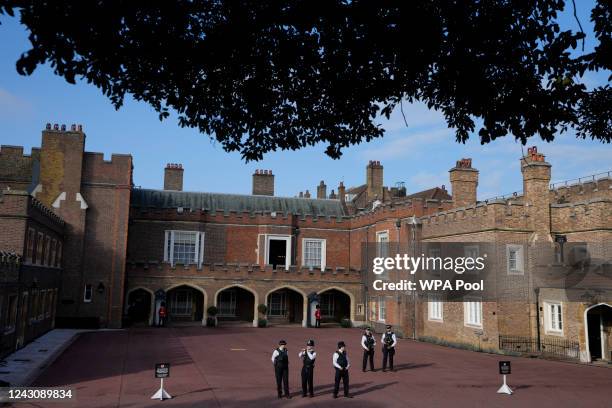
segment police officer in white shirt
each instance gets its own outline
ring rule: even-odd
[[[370,364],[370,371],[374,371],[374,355],[376,342],[370,327],[366,327],[363,335],[361,341],[361,345],[364,351],[363,354],[363,362],[362,369],[364,373],[366,370],[368,359]]]
[[[314,340],[309,340],[306,344],[306,348],[301,351],[298,355],[303,361],[303,365],[301,373],[302,385],[302,397],[306,397],[308,392],[311,399],[314,395],[313,390],[313,382],[314,368],[316,356],[316,352],[314,349]]]
[[[349,374],[348,370],[350,367],[350,363],[346,351],[345,343],[343,341],[339,341],[337,347],[338,345],[337,351],[333,355],[333,365],[335,369],[335,380],[333,396],[334,398],[338,398],[340,379],[342,379],[343,385],[344,397],[349,398],[353,398],[349,394]]]
[[[382,334],[381,342],[383,345],[382,351],[383,353],[383,372],[387,371],[386,370],[387,364],[387,359],[389,362],[390,371],[394,371],[393,365],[393,361],[395,352],[395,347],[397,343],[396,335],[392,330],[392,326],[387,324],[385,333]]]
[[[288,380],[288,351],[286,347],[286,340],[280,340],[278,347],[274,351],[271,359],[274,365],[277,388],[278,398],[282,398],[284,390],[284,396],[289,399],[291,398],[289,391]]]

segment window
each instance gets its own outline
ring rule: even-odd
[[[370,303],[370,319],[371,321],[375,321],[377,317],[377,304],[376,300],[371,300]]]
[[[325,293],[320,295],[320,306],[322,319],[324,317],[329,318],[334,317],[335,307],[333,294],[325,294]]]
[[[90,303],[92,300],[92,296],[93,294],[92,289],[92,285],[90,284],[86,284],[84,290],[84,297],[83,301],[86,303]]]
[[[377,251],[377,257],[388,257],[389,253],[389,235],[388,231],[381,231],[376,233]]]
[[[274,316],[285,316],[287,311],[286,308],[286,297],[284,292],[275,292],[270,295],[269,315]]]
[[[29,323],[31,323],[36,319],[37,315],[36,315],[38,308],[39,296],[39,292],[37,291],[33,291],[30,302],[29,317]]]
[[[10,295],[8,299],[7,311],[6,316],[5,333],[14,331],[15,329],[17,314],[17,301],[18,299],[17,295]]]
[[[62,242],[60,242],[58,241],[57,245],[56,262],[55,266],[57,267],[61,267],[62,257]]]
[[[383,322],[385,322],[386,316],[386,301],[385,297],[381,296],[380,298],[379,296],[378,309],[378,321]]]
[[[44,258],[44,262],[43,263],[47,266],[51,266],[51,237],[46,235],[45,240],[45,247],[44,251],[45,253]]]
[[[466,326],[482,327],[482,302],[478,300],[469,300],[464,302],[464,322]]]
[[[428,303],[428,316],[429,320],[436,321],[443,321],[443,303],[440,297],[435,295],[430,295]]]
[[[56,256],[57,244],[57,240],[55,239],[53,239],[51,245],[51,255],[49,263],[49,265],[53,267],[56,266]]]
[[[47,300],[46,308],[45,317],[49,317],[51,316],[54,305],[54,300],[55,294],[54,290],[50,290],[48,293]]]
[[[41,291],[37,310],[37,320],[43,320],[44,318],[45,309],[46,305],[47,297],[47,291]]]
[[[193,291],[190,289],[176,289],[171,292],[169,309],[171,315],[176,316],[191,316],[192,312],[193,301],[192,294]]]
[[[480,257],[479,250],[479,246],[477,245],[469,245],[464,247],[464,254],[465,258],[470,258],[474,260],[479,257]],[[471,274],[475,275],[479,272],[476,268],[470,269],[466,269],[465,273],[467,274]]]
[[[35,236],[36,234],[34,229],[30,228],[28,230],[27,242],[26,255],[26,262],[31,264],[33,261],[35,253]]]
[[[218,307],[218,315],[226,317],[236,317],[236,294],[235,290],[224,290],[219,294]]]
[[[325,269],[326,253],[326,241],[323,239],[309,239],[303,239],[303,266],[311,268],[317,267],[323,270]]]
[[[563,325],[562,308],[562,304],[558,302],[545,302],[545,319],[546,329],[547,333],[559,334],[563,334]]]
[[[185,265],[196,264],[200,266],[203,261],[204,233],[196,231],[179,231],[171,230],[165,232],[164,261],[171,263],[172,266],[177,263]]]
[[[359,315],[363,315],[364,313],[364,304],[357,304],[356,314]]]
[[[43,255],[44,257],[44,234],[40,231],[37,236],[36,251],[36,259],[35,263],[42,265],[44,262]]]
[[[292,235],[276,235],[260,234],[258,237],[258,253],[264,256],[263,261],[265,265],[271,265],[275,269],[283,268],[287,271],[292,261]],[[261,247],[264,251],[259,251]]]
[[[441,247],[433,247],[428,249],[428,258],[432,258],[428,262],[428,267],[429,265],[428,271],[433,275],[437,276],[441,276],[442,267],[441,252]]]
[[[523,247],[520,245],[506,245],[507,264],[507,268],[508,274],[518,274],[522,275],[524,273],[523,264]]]

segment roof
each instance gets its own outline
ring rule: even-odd
[[[277,212],[293,214],[340,217],[346,215],[340,200],[326,199],[315,199],[284,197],[197,192],[189,192],[133,188],[131,196],[131,206],[145,208],[178,208],[178,207],[207,210],[212,212],[221,210],[225,212]]]
[[[452,198],[445,189],[439,187],[435,187],[430,189],[424,190],[407,196],[405,197],[410,199],[414,198],[429,199],[448,200],[451,200]]]

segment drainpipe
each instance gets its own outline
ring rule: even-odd
[[[536,300],[536,318],[537,322],[536,326],[537,346],[537,351],[540,352],[541,350],[541,343],[540,322],[540,313],[539,298],[539,294],[540,288],[535,288]]]
[[[413,300],[413,308],[412,325],[413,331],[412,336],[413,340],[417,340],[417,332],[416,328],[417,318],[417,297],[415,292],[413,290],[412,294]],[[412,216],[411,222],[412,228],[411,234],[412,248],[412,256],[415,257],[416,255],[416,233],[417,221],[415,216]]]

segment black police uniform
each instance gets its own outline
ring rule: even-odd
[[[346,397],[350,396],[349,395],[349,373],[347,369],[348,365],[348,359],[345,350],[344,352],[336,351],[337,357],[336,363],[344,369],[341,370],[335,366],[335,376],[334,393],[334,397],[337,397],[339,390],[340,381],[342,378],[344,395]]]
[[[382,350],[383,354],[383,371],[386,370],[387,365],[387,361],[389,361],[390,370],[393,370],[393,362],[395,351],[395,347],[391,345],[394,343],[393,338],[394,333],[393,332],[389,333],[385,333],[383,339],[383,346]]]
[[[281,398],[282,396],[282,391],[284,391],[284,395],[289,398],[288,373],[288,352],[286,348],[283,350],[277,347],[276,351],[279,352],[274,361],[275,376],[276,378],[278,397]]]
[[[374,371],[374,356],[375,348],[374,350],[375,340],[373,334],[364,334],[365,340],[364,338],[363,343],[368,349],[364,349],[363,356],[363,361],[362,370],[365,371],[367,366],[368,359],[369,359],[370,369],[372,371]]]
[[[312,398],[313,394],[313,384],[314,368],[316,356],[311,359],[308,353],[307,349],[302,356],[303,361],[303,365],[301,373],[302,385],[302,392],[303,396],[307,396],[307,391]]]

